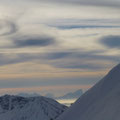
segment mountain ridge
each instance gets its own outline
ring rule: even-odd
[[[80,97],[83,93],[82,89],[81,89],[77,90],[78,91],[68,93],[63,96],[58,97],[55,99],[76,99]]]
[[[0,120],[51,120],[56,118],[61,114],[67,109],[67,107],[59,103],[52,99],[41,96],[37,97],[31,97],[27,98],[19,96],[9,95],[5,95],[0,97]]]
[[[90,89],[77,100],[67,111],[56,120],[68,120],[66,119],[73,120],[114,120],[119,120],[120,116],[119,114],[120,112],[120,102],[119,104],[120,98],[120,64],[119,64],[113,68],[105,77],[94,86]]]

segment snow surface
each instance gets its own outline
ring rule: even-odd
[[[120,64],[114,68],[99,82],[93,87],[80,97],[71,107],[67,110],[57,119],[55,120],[120,120]]]
[[[54,100],[49,98],[41,97],[43,96],[38,97],[24,98],[25,97],[15,96],[6,95],[1,97],[0,98],[0,120],[54,120],[56,118],[66,110],[68,108],[65,106],[60,104]]]

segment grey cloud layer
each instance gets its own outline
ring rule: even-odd
[[[120,36],[115,36],[109,35],[111,36],[106,36],[100,39],[100,43],[101,43],[106,46],[110,48],[120,48]]]
[[[14,46],[19,48],[20,47],[32,47],[36,46],[41,47],[52,45],[56,43],[56,42],[55,38],[48,36],[38,36],[40,37],[32,36],[33,37],[27,36],[23,36],[25,37],[20,37],[16,38],[18,37],[14,38],[13,43]]]
[[[89,70],[101,69],[105,68],[105,66],[101,66],[101,64],[97,64],[98,61],[102,61],[100,62],[105,61],[114,62],[118,63],[120,59],[120,57],[118,56],[108,55],[110,56],[106,55],[99,55],[99,53],[103,53],[105,51],[93,51],[89,52],[81,51],[77,52],[79,51],[76,51],[72,50],[74,51],[60,52],[52,53],[48,53],[45,58],[46,59],[48,59],[48,61],[57,60],[59,61],[57,61],[49,63],[55,67],[60,68],[75,69],[91,69]],[[95,64],[91,61],[96,61],[96,64]]]
[[[106,51],[91,51],[87,52],[80,50],[82,51],[69,50],[71,51],[58,52],[48,53],[44,56],[47,56],[44,58],[49,60],[52,59],[50,60],[55,59],[70,58],[70,59],[75,58],[83,59],[90,60],[94,60],[92,59],[97,60],[109,60],[118,61],[118,58],[120,57],[115,56],[117,57],[112,56],[108,55],[110,56],[106,55],[101,55],[98,53],[103,53]]]
[[[96,53],[91,52],[87,52],[81,51],[83,52],[70,51],[66,51],[62,50],[64,51],[50,53],[46,53],[40,58],[41,55],[40,54],[36,55],[33,55],[33,56],[29,54],[23,55],[25,54],[20,54],[15,58],[13,57],[9,58],[9,56],[3,55],[1,60],[0,63],[2,65],[8,64],[12,64],[20,62],[33,60],[40,59],[46,60],[48,64],[51,64],[56,67],[69,68],[79,68],[88,69],[86,68],[93,69],[97,69],[101,67],[100,65],[93,65],[82,63],[76,63],[76,61],[74,61],[70,63],[64,63],[64,60],[67,59],[76,59],[85,61],[94,60],[109,60],[113,61],[118,62],[119,58],[117,57],[111,56],[99,55]],[[13,36],[13,38],[11,38],[11,42],[14,44],[12,46],[8,46],[8,48],[11,47],[15,48],[34,47],[46,47],[50,45],[56,45],[54,44],[58,41],[53,37],[48,36],[50,35],[44,36],[37,36],[33,35],[33,37],[30,33],[26,33],[29,31],[22,31],[26,36],[22,35],[20,36],[18,32],[18,36]],[[112,24],[110,23],[115,21],[109,20],[109,23],[111,24],[107,24],[108,20],[96,20],[96,18],[92,18],[94,19],[86,19],[86,22],[83,23],[84,19],[81,23],[82,25],[78,25],[70,24],[69,26],[65,25],[58,26],[58,28],[65,29],[84,28],[108,28],[113,28],[120,27],[114,24]],[[95,0],[97,1],[91,0],[46,0],[44,1],[55,2],[59,2],[70,4],[74,3],[76,4],[95,5],[115,7],[119,6],[120,4],[119,5],[120,2],[116,0],[110,0],[109,2],[106,0]],[[117,49],[120,45],[119,40],[119,36],[117,37],[113,36],[109,36],[102,39],[101,40],[102,44],[103,44],[109,47],[117,47]],[[1,33],[1,35],[8,35],[16,32],[17,30],[17,29],[16,25],[12,22],[4,21],[6,22],[1,24],[5,25],[3,26],[9,28],[7,32]],[[58,60],[60,59],[64,59],[62,63],[60,65],[58,62],[54,63],[55,62],[51,63],[47,61]],[[21,28],[26,26],[27,25],[25,23],[23,27],[22,24],[19,25]],[[71,23],[79,23],[79,21],[71,21]],[[89,21],[93,21],[91,22],[95,24],[94,25],[90,24],[88,26],[88,23],[92,23]],[[41,2],[44,0],[35,0]],[[70,21],[67,18],[66,23]],[[97,24],[103,22],[104,24]],[[51,31],[47,31],[49,35],[49,33]],[[38,32],[38,29],[35,31]],[[29,7],[29,3],[28,1],[28,5]],[[35,32],[33,31],[31,30],[31,32]],[[95,35],[97,34],[93,34],[91,35]],[[32,15],[30,16],[35,16],[33,15]],[[34,24],[34,19],[33,22]],[[54,21],[53,24],[54,26]]]
[[[116,49],[113,49],[113,53],[106,51],[106,45],[109,51],[112,48],[120,48],[120,36],[110,36],[104,37],[98,42],[98,37],[111,34],[118,34],[120,27],[120,17],[119,13],[120,5],[120,0],[0,0],[0,18],[3,20],[0,20],[0,67],[1,74],[4,73],[3,76],[7,75],[7,72],[11,74],[15,72],[16,73],[25,74],[34,72],[47,73],[45,72],[57,74],[57,72],[64,73],[77,72],[83,71],[85,75],[87,71],[94,72],[103,71],[109,68],[114,64],[116,64],[120,62],[119,49],[115,52],[119,55],[113,55]],[[96,82],[96,79],[89,77],[94,77],[96,76],[86,75],[83,77],[75,78],[66,78],[63,74],[62,78],[50,78],[46,82],[44,78],[33,79],[29,77],[25,79],[20,79],[20,77],[7,80],[0,80],[0,87],[3,88],[25,87],[55,85],[92,84]],[[24,64],[17,64],[22,63]]]
[[[111,29],[116,28],[116,29],[120,28],[120,24],[119,23],[120,19],[98,19],[94,18],[96,19],[63,19],[55,20],[46,24],[50,27],[55,27],[59,29],[64,29],[62,30],[67,29],[88,29],[86,28],[91,29],[96,29],[94,28],[98,29],[102,29],[100,28],[104,29],[109,28]]]
[[[31,1],[32,2],[36,2],[34,1],[39,2],[45,2],[52,3],[50,2],[55,3],[71,4],[74,5],[74,4],[79,5],[87,5],[91,6],[89,5],[94,6],[102,6],[111,7],[115,7],[119,8],[120,6],[120,1],[118,0],[19,0],[15,0],[15,3],[17,1],[19,4],[20,1],[23,2],[25,1],[30,2]],[[13,2],[13,0],[0,0],[0,2],[4,2],[2,3],[9,2]]]
[[[45,79],[39,80],[41,79],[34,78],[34,82],[31,78],[27,79],[22,78],[24,79],[9,79],[1,80],[0,88],[16,88],[23,87],[21,88],[25,87],[29,87],[36,86],[34,87],[41,86],[48,86],[59,85],[57,84],[62,85],[69,85],[67,84],[71,85],[75,85],[82,84],[84,85],[96,83],[97,82],[95,81],[100,79],[99,75],[97,78],[93,76],[94,77],[86,77],[88,76],[81,78],[81,79],[77,77],[76,79],[75,77],[73,81],[73,78],[68,78],[70,77],[66,78],[54,78],[47,80],[49,79]],[[48,82],[45,82],[46,81]]]
[[[101,62],[106,60],[107,61],[113,62],[113,61],[117,63],[118,62],[119,62],[120,57],[118,56],[111,56],[99,55],[97,51],[96,52],[92,51],[90,52],[86,52],[80,51],[82,52],[70,51],[64,51],[60,52],[43,53],[35,53],[37,54],[28,53],[24,54],[26,53],[8,54],[0,54],[0,65],[13,64],[25,62],[31,61],[35,61],[39,62],[39,61],[45,64],[48,64],[54,67],[58,68],[62,68],[69,69],[67,68],[74,69],[89,69],[93,70],[97,69],[101,69],[105,68],[105,66],[101,66],[101,64],[95,64],[91,62],[94,60],[97,62],[97,61],[101,60]]]
[[[26,61],[33,60],[31,59],[35,56],[33,54],[32,56],[29,54],[25,55],[27,54],[9,54],[1,53],[0,56],[0,65],[2,66],[6,65],[11,64],[21,63]]]
[[[94,6],[100,6],[111,7],[115,7],[119,8],[120,6],[120,1],[118,0],[108,0],[110,1],[106,0],[46,0],[43,1],[49,2],[54,2],[61,3],[72,4],[83,5],[87,5],[91,6],[89,5]],[[37,1],[42,1],[44,0],[36,0]]]
[[[62,29],[79,29],[79,28],[81,29],[92,28],[90,29],[95,28],[120,28],[120,26],[116,26],[104,25],[68,25],[70,26],[67,25],[65,26],[56,26],[57,28]]]

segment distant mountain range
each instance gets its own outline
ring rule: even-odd
[[[59,103],[52,99],[40,96],[38,97],[28,97],[28,98],[17,96],[5,95],[0,97],[0,120],[54,120],[66,110],[67,108],[66,106],[59,104]]]
[[[59,99],[78,99],[83,93],[82,89],[80,89],[74,92],[71,92],[59,97],[55,97],[54,94],[50,93],[48,93],[44,96],[48,98]],[[18,94],[17,95],[17,96],[26,97],[36,97],[41,95],[37,93],[20,93]]]
[[[57,120],[120,120],[120,64],[115,67],[99,82],[93,87],[80,97],[71,107],[60,116]]]
[[[77,91],[65,94],[64,96],[58,97],[55,99],[78,99],[83,93],[82,89],[78,90]]]
[[[17,95],[17,96],[26,97],[36,97],[41,95],[37,93],[20,93],[18,94]]]
[[[53,98],[55,98],[54,94],[50,93],[47,93],[45,96],[46,97],[55,99]]]

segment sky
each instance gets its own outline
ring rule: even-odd
[[[120,0],[0,0],[0,95],[5,94],[16,94],[20,92],[35,92],[39,93],[43,95],[48,93],[52,93],[57,96],[62,95],[68,92],[74,91],[78,89],[83,89],[84,91],[90,88],[103,77],[104,77],[111,68],[119,63],[120,59]]]

